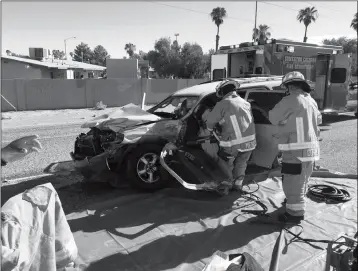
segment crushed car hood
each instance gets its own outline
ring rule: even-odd
[[[95,127],[101,130],[105,129],[109,129],[115,132],[121,132],[127,129],[127,128],[147,123],[154,122],[161,120],[161,118],[155,115],[141,109],[140,107],[133,104],[128,104],[107,114],[104,114],[89,121],[83,124],[80,128],[93,128]]]

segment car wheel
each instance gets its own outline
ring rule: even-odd
[[[130,184],[136,188],[141,190],[150,191],[155,191],[165,187],[167,178],[163,174],[163,170],[161,170],[160,159],[160,154],[164,146],[158,145],[149,144],[147,145],[142,145],[134,150],[130,155],[128,161],[128,175]]]

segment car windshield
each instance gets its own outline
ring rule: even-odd
[[[157,105],[148,110],[148,112],[155,114],[160,113],[165,113],[169,115],[176,115],[180,114],[180,117],[184,116],[197,102],[199,98],[198,96],[171,96],[161,102]]]

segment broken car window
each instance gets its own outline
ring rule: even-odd
[[[178,110],[182,109],[182,110],[187,112],[195,105],[198,100],[197,96],[173,96],[159,104],[152,112],[154,113],[165,112],[163,113],[175,114]],[[187,101],[184,103],[185,99]],[[186,108],[181,108],[184,107]]]

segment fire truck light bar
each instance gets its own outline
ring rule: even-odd
[[[240,45],[233,45],[221,46],[220,45],[219,50],[226,50],[230,49],[241,48],[255,46],[268,44],[272,44],[275,43],[275,40],[271,39],[269,39],[264,42],[254,42],[242,43],[240,47]],[[242,45],[245,44],[244,46]]]

